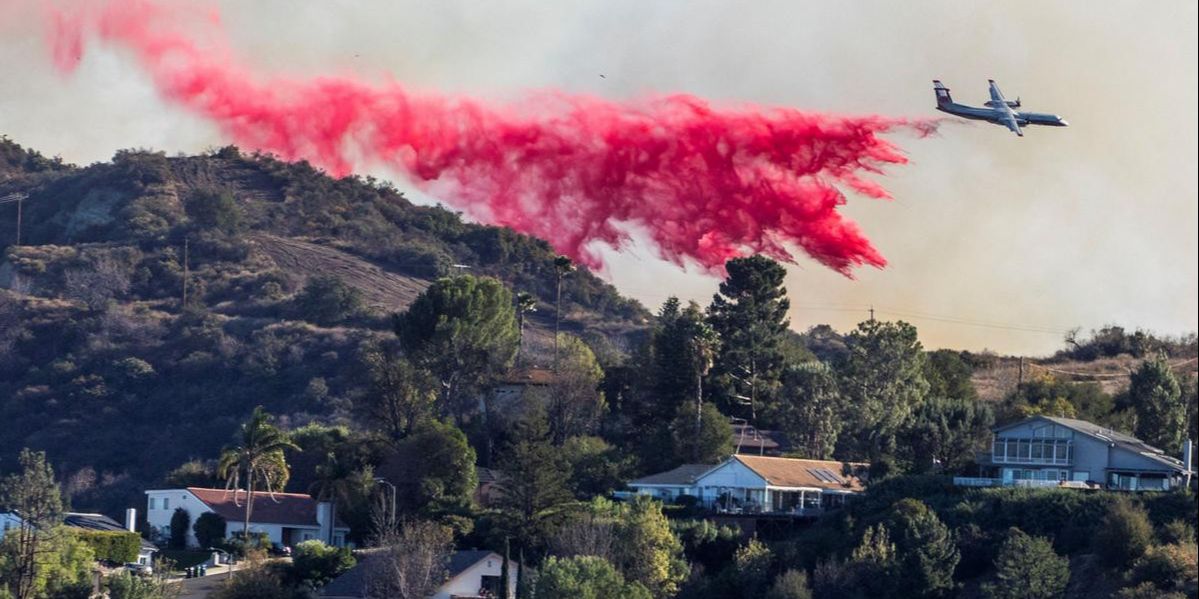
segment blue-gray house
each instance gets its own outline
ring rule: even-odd
[[[1184,485],[1191,473],[1189,465],[1131,436],[1082,420],[1045,416],[1036,416],[1028,419],[994,428],[990,451],[979,456],[984,476],[977,478],[957,477],[954,483],[966,486],[1003,486],[1100,488],[1136,491],[1164,491]]]

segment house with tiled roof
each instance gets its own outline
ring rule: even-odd
[[[650,495],[669,501],[683,495],[694,496],[699,505],[719,512],[737,514],[741,513],[813,516],[844,505],[846,499],[863,491],[868,464],[831,461],[735,454],[717,465],[686,464],[669,471],[651,475],[631,481],[628,485],[639,494]]]
[[[294,493],[270,493],[258,491],[254,495],[249,526],[250,534],[266,533],[271,543],[283,546],[293,546],[303,541],[315,539],[343,547],[350,529],[339,520],[334,521],[331,503],[318,501],[309,495]],[[188,488],[148,490],[146,516],[153,535],[159,538],[169,538],[172,517],[176,509],[182,509],[189,514],[192,526],[203,513],[215,513],[226,521],[226,535],[230,536],[243,531],[247,493],[243,490],[235,490],[188,487]],[[187,537],[189,546],[199,546],[190,525]]]
[[[497,553],[485,550],[460,550],[450,555],[446,563],[447,577],[430,599],[494,599],[502,596],[504,558]],[[366,597],[368,573],[373,568],[382,568],[381,561],[388,560],[388,548],[377,548],[356,553],[358,564],[319,590],[319,596],[323,599],[360,599]],[[518,570],[511,561],[508,565],[509,582],[508,597],[516,596]]]
[[[1133,491],[1166,491],[1185,485],[1195,471],[1189,461],[1190,450],[1185,450],[1181,460],[1130,435],[1086,421],[1076,419],[1040,415],[995,427],[990,450],[979,456],[980,477],[955,477],[955,483],[961,486],[1065,487]]]

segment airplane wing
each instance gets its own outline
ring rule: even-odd
[[[1004,119],[1003,122],[1011,131],[1022,137],[1023,133],[1021,129],[1014,116],[1009,112]]]
[[[994,80],[988,80],[990,96],[991,100],[997,104],[1002,104],[1006,102],[1002,94]]]

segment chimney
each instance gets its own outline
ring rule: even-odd
[[[131,532],[136,532],[137,516],[137,510],[134,508],[128,508],[125,512],[125,529]]]
[[[332,504],[329,502],[317,502],[316,518],[320,529],[320,540],[325,543],[332,545],[333,541],[332,534],[333,527],[332,516]]]

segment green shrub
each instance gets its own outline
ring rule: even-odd
[[[348,548],[331,547],[318,540],[310,540],[299,543],[294,549],[292,557],[291,578],[295,583],[314,588],[322,586],[354,566],[356,561]]]
[[[1149,547],[1142,557],[1136,561],[1130,575],[1132,583],[1152,583],[1156,588],[1166,591],[1177,591],[1193,596],[1199,591],[1197,577],[1199,548],[1194,543],[1188,542],[1179,544]]]
[[[335,276],[321,275],[310,278],[296,298],[295,303],[301,317],[310,322],[322,325],[332,325],[356,315],[362,306],[362,298],[359,290],[348,285]]]
[[[1126,497],[1121,496],[1109,505],[1095,538],[1095,553],[1109,566],[1123,569],[1129,567],[1138,558],[1142,556],[1153,541],[1153,529],[1145,510]]]
[[[221,516],[213,512],[206,512],[198,517],[196,521],[193,525],[193,531],[200,547],[205,548],[214,547],[223,540],[226,534],[226,520]]]
[[[91,548],[96,560],[104,560],[119,563],[137,562],[141,541],[138,533],[121,531],[100,531],[76,529],[71,529],[71,533],[80,541]]]
[[[602,558],[594,556],[577,556],[568,558],[551,557],[546,560],[537,579],[537,599],[605,599],[613,597],[620,597],[630,599],[650,599],[651,593],[642,585],[635,582],[627,582],[612,564]]]

